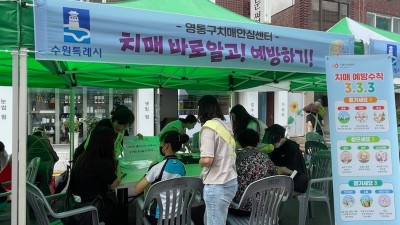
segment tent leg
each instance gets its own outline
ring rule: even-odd
[[[231,91],[230,94],[230,108],[231,108],[237,104],[237,102],[236,93],[233,91]]]
[[[18,158],[19,161],[18,166],[18,182],[19,180],[18,189],[18,195],[19,193],[18,202],[18,211],[20,212],[18,215],[18,224],[26,224],[26,165],[27,153],[26,149],[27,141],[27,54],[28,50],[25,48],[21,48],[19,54],[19,100],[18,98],[19,106],[19,112],[18,116],[19,124],[19,133],[18,131],[19,139],[19,143],[18,147],[19,151]]]
[[[19,51],[13,51],[12,54],[12,100],[13,98],[12,105],[12,152],[12,167],[12,185],[16,190],[18,186],[18,133],[19,135],[18,128],[18,117],[13,115],[18,115],[19,83]],[[18,192],[14,191],[11,195],[12,202],[17,204],[11,204],[11,225],[18,225]]]

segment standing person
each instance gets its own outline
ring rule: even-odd
[[[139,181],[135,187],[133,195],[136,196],[143,192],[145,188],[157,182],[173,178],[181,177],[186,175],[185,167],[183,163],[177,158],[176,153],[178,151],[182,148],[182,144],[186,143],[189,139],[188,135],[180,133],[176,131],[167,131],[160,139],[160,154],[164,157],[163,161],[152,166],[144,177]],[[154,211],[150,211],[147,216],[149,220],[152,225],[156,225],[158,221],[159,217],[158,207],[154,207]],[[163,208],[165,209],[166,199],[166,194],[161,194],[162,202],[164,206]],[[164,219],[171,219],[169,218],[161,218]]]
[[[70,188],[73,194],[80,197],[82,203],[89,203],[96,199],[99,195],[103,197],[104,202],[104,206],[100,208],[98,213],[100,222],[105,222],[106,225],[113,224],[119,225],[121,222],[122,215],[120,215],[123,211],[120,205],[116,204],[116,199],[110,199],[109,196],[115,195],[110,188],[114,188],[118,186],[121,180],[122,174],[115,159],[114,145],[115,131],[107,127],[103,126],[93,130],[86,150],[80,155],[71,171]]]
[[[253,182],[274,175],[278,175],[278,168],[271,160],[266,153],[259,151],[256,147],[259,141],[259,137],[257,132],[251,129],[246,129],[238,134],[237,140],[242,147],[237,152],[237,157],[236,162],[238,177],[238,190],[233,200],[235,203],[239,203],[242,196],[247,187]],[[251,203],[249,200],[244,206],[239,209],[230,209],[231,213],[241,216],[250,216],[251,212]]]
[[[306,117],[307,132],[316,132],[322,136],[323,136],[323,128],[324,124],[323,117],[319,114],[317,106],[315,103],[311,103],[302,109],[307,113],[309,113]]]
[[[207,225],[221,225],[226,223],[227,215],[229,206],[237,190],[238,185],[237,180],[237,175],[235,161],[236,157],[235,150],[235,141],[233,137],[233,133],[230,122],[226,122],[217,99],[209,94],[201,98],[198,102],[198,117],[202,125],[200,133],[200,159],[199,164],[203,169],[201,175],[204,185],[204,199],[206,207],[206,216]]]
[[[90,141],[93,131],[101,127],[106,127],[112,129],[114,132],[113,138],[114,142],[115,157],[118,158],[121,154],[123,150],[122,143],[123,138],[127,129],[132,125],[135,119],[133,112],[126,106],[121,105],[115,109],[115,110],[112,114],[111,118],[106,118],[99,121],[91,132],[88,137],[75,151],[73,158],[74,163],[77,159],[87,147]],[[140,138],[142,138],[141,134],[136,135]]]
[[[305,193],[307,189],[308,185],[308,181],[307,170],[304,158],[300,149],[299,144],[289,139],[285,138],[285,128],[278,124],[275,124],[269,127],[268,127],[266,131],[269,136],[269,143],[274,145],[274,149],[270,155],[271,160],[272,160],[282,174],[290,176],[295,169],[297,171],[297,175],[294,178],[294,195],[298,193]]]
[[[242,105],[238,104],[231,108],[230,115],[233,127],[233,131],[236,139],[238,135],[238,134],[248,128],[253,130],[257,132],[259,136],[259,140],[258,147],[260,147],[264,144],[260,143],[263,139],[267,126],[265,123],[258,119],[250,115]]]
[[[9,156],[6,150],[5,149],[5,145],[0,140],[0,171],[7,165]]]
[[[109,118],[103,119],[99,121],[96,125],[94,129],[98,128],[103,126],[111,128],[114,130],[115,134],[114,139],[115,137],[115,144],[114,148],[115,152],[115,157],[117,158],[122,154],[123,150],[122,144],[123,138],[127,134],[129,128],[133,123],[135,119],[133,112],[126,106],[124,105],[118,105],[111,113],[111,119]],[[142,134],[138,134],[139,137],[142,137]]]
[[[176,131],[180,133],[181,134],[186,134],[186,129],[191,130],[189,129],[193,129],[197,122],[197,118],[193,115],[189,114],[191,115],[186,116],[186,118],[179,118],[178,120],[172,121],[165,126],[160,132],[157,136],[162,137],[166,132],[171,131]],[[185,147],[190,151],[191,151],[191,146],[187,143],[185,143]]]

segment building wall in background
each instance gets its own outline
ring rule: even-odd
[[[294,5],[293,5],[277,13],[273,14],[271,22],[271,24],[280,26],[291,27],[295,27],[295,9]]]
[[[367,12],[371,12],[378,13],[383,15],[400,16],[400,1],[382,0],[352,0],[351,2],[351,6],[350,17],[355,20],[363,23],[367,23]]]
[[[271,9],[272,15],[273,15],[282,11],[294,5],[295,1],[296,0],[280,0],[278,1],[274,0],[270,0],[271,2]]]
[[[239,14],[243,16],[248,17],[250,16],[250,4],[249,0],[216,0],[215,3],[223,7]]]

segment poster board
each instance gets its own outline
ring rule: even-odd
[[[391,54],[392,56],[392,63],[393,73],[394,77],[400,77],[400,62],[398,62],[398,57],[400,54],[400,43],[396,42],[392,42],[379,40],[374,40],[372,39],[369,46],[369,53],[372,54]]]
[[[143,139],[138,138],[140,137],[134,136],[125,136],[123,142],[124,162],[144,160],[148,160],[153,161],[158,160],[160,156],[159,149],[160,144],[159,137],[157,136],[144,136]]]
[[[329,108],[329,113],[331,141],[333,182],[336,224],[344,225],[349,224],[379,225],[383,224],[388,225],[400,224],[399,209],[399,158],[396,115],[394,96],[393,74],[391,57],[387,55],[366,55],[364,56],[327,56],[326,62]]]

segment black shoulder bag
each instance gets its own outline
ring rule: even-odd
[[[100,219],[100,215],[105,212],[103,212],[105,207],[104,199],[103,198],[100,194],[91,202],[79,202],[75,201],[75,197],[72,193],[72,189],[71,189],[73,181],[72,176],[71,177],[70,182],[67,189],[66,194],[65,201],[63,207],[63,211],[69,211],[75,209],[81,208],[90,205],[96,207],[98,212],[99,217]],[[63,218],[60,220],[66,225],[83,225],[92,224],[92,219],[91,212],[85,212],[87,213],[83,213]]]

